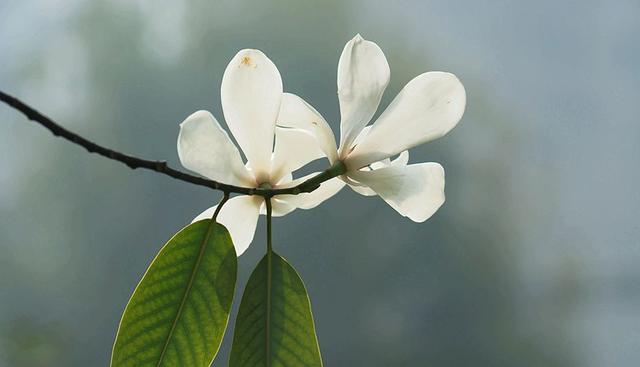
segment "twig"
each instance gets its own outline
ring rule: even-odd
[[[257,188],[248,188],[222,183],[179,171],[169,167],[165,161],[156,161],[143,159],[104,147],[64,128],[46,116],[17,98],[0,91],[0,100],[22,113],[29,119],[45,127],[54,135],[81,146],[91,153],[95,153],[112,160],[120,162],[132,169],[143,168],[163,174],[188,183],[207,187],[227,193],[233,193],[245,195],[257,195],[265,197],[288,194],[293,195],[311,192],[318,188],[321,183],[343,173],[345,169],[341,162],[312,178],[294,187],[277,189]]]

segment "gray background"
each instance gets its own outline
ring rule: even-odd
[[[71,129],[108,146],[148,158],[165,159],[178,168],[176,149],[177,124],[196,109],[209,109],[220,118],[219,85],[226,64],[239,48],[263,49],[281,70],[286,90],[303,96],[326,116],[337,134],[339,117],[335,81],[337,60],[345,42],[358,33],[378,43],[386,51],[393,77],[382,104],[386,105],[410,78],[430,69],[456,73],[467,87],[468,105],[463,121],[448,137],[413,150],[410,162],[435,161],[442,163],[447,173],[447,203],[431,220],[419,225],[401,217],[379,199],[360,196],[348,189],[313,211],[299,211],[275,221],[275,248],[299,269],[310,291],[322,353],[326,366],[636,366],[640,360],[639,180],[640,96],[640,4],[637,0],[619,1],[255,1],[27,1],[0,1],[0,88],[24,99]],[[118,321],[133,288],[164,241],[220,197],[216,193],[149,172],[133,171],[57,139],[5,106],[0,107],[0,366],[107,366]],[[252,247],[240,259],[238,297],[250,272],[264,251],[264,216]],[[230,332],[215,365],[226,366]]]

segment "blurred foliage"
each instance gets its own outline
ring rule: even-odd
[[[523,304],[516,242],[526,221],[526,209],[514,207],[509,164],[504,155],[524,137],[509,121],[514,118],[484,97],[493,88],[464,70],[452,70],[464,81],[469,97],[467,113],[460,126],[449,137],[412,151],[412,162],[430,160],[442,162],[447,172],[447,203],[435,217],[420,226],[401,218],[379,199],[361,197],[347,189],[313,212],[298,211],[275,222],[275,248],[299,269],[312,299],[322,356],[327,366],[567,366],[574,365],[563,321],[572,308],[573,292],[559,292],[553,308],[532,310]],[[283,75],[285,90],[301,95],[325,115],[337,133],[339,124],[335,82],[336,65],[343,44],[359,30],[353,19],[361,16],[360,4],[337,1],[315,2],[278,0],[265,2],[199,2],[108,1],[76,2],[54,34],[58,38],[37,42],[31,56],[10,79],[31,102],[70,128],[107,145],[145,157],[165,159],[177,167],[175,144],[178,123],[196,109],[209,109],[221,119],[219,85],[225,66],[239,48],[259,48],[272,58]],[[54,139],[34,126],[24,127],[19,116],[11,127],[16,143],[16,160],[21,159],[21,180],[11,187],[11,199],[0,208],[3,218],[0,234],[2,252],[0,326],[3,341],[0,362],[17,367],[106,365],[122,310],[142,273],[163,242],[218,197],[209,192],[145,172],[133,172]],[[362,36],[378,42],[390,60],[393,80],[383,100],[384,106],[412,76],[431,69],[432,61],[410,41],[380,26],[364,28]],[[245,284],[250,271],[264,252],[263,233],[258,231],[253,247],[239,260],[240,284]],[[40,89],[60,69],[70,76],[52,89]],[[228,333],[217,361],[222,366],[228,358],[230,337]],[[47,42],[60,46],[65,55],[52,59]],[[566,288],[575,289],[575,273],[567,271]],[[474,133],[491,135],[472,142]]]

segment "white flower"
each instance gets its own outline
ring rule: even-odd
[[[339,60],[337,84],[341,116],[341,131],[340,148],[338,149],[332,132],[321,115],[296,95],[286,94],[283,103],[294,106],[287,110],[292,114],[282,117],[281,125],[306,130],[315,135],[323,151],[332,164],[341,161],[346,167],[346,172],[340,177],[356,191],[364,195],[378,195],[402,215],[418,222],[423,222],[436,212],[444,202],[444,170],[439,163],[408,164],[408,149],[441,137],[451,130],[460,120],[465,109],[466,97],[464,87],[454,74],[442,72],[427,72],[416,77],[407,84],[375,122],[367,126],[377,109],[390,77],[390,69],[382,50],[375,44],[358,35],[346,44]],[[392,162],[390,158],[399,154]]]
[[[226,122],[249,162],[244,163],[238,150],[212,114],[207,111],[197,111],[181,123],[177,146],[180,159],[183,166],[207,178],[228,184],[246,187],[280,188],[293,186],[316,173],[293,181],[291,172],[324,155],[313,135],[307,131],[289,127],[276,127],[278,117],[293,114],[289,109],[298,107],[283,103],[283,88],[280,74],[273,62],[260,51],[247,49],[239,51],[226,68],[221,85],[221,101]],[[258,196],[239,196],[229,199],[220,211],[217,221],[226,226],[232,237],[238,255],[242,254],[252,241],[259,214],[265,214],[264,198]],[[337,192],[342,186],[334,180],[323,184],[314,192],[292,196],[272,198],[273,216],[282,216],[298,208],[312,208]],[[212,217],[215,206],[197,216],[194,221]]]

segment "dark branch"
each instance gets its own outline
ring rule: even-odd
[[[278,189],[247,188],[226,184],[185,173],[169,167],[165,161],[152,161],[119,152],[99,145],[87,139],[64,128],[49,118],[15,97],[0,91],[0,99],[8,105],[24,114],[28,119],[38,123],[46,128],[53,134],[85,148],[88,152],[98,154],[109,159],[123,163],[132,169],[142,168],[154,171],[188,183],[207,187],[227,193],[234,193],[246,195],[258,195],[266,197],[271,197],[277,195],[289,194],[296,195],[300,193],[310,192],[318,188],[321,183],[344,172],[344,166],[340,165],[337,170],[333,167],[293,188]]]

